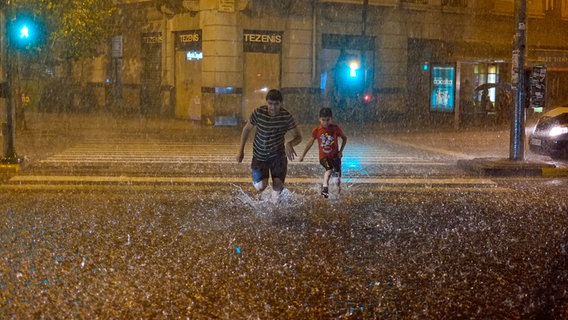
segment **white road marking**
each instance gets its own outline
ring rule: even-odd
[[[383,137],[382,136],[381,140],[394,144],[400,145],[430,152],[432,152],[446,155],[460,159],[467,159],[472,156],[462,153],[451,151],[444,149],[422,145],[405,142],[395,139]]]
[[[193,177],[163,176],[94,176],[90,175],[80,176],[53,176],[19,175],[9,179],[11,183],[50,182],[80,182],[103,183],[222,183],[231,182],[242,183],[251,181],[250,177],[208,176],[204,177],[195,176]],[[341,182],[355,184],[375,184],[398,185],[475,185],[496,186],[495,182],[489,179],[477,178],[426,178],[422,179],[412,178],[400,178],[344,177]],[[307,177],[290,177],[285,180],[289,183],[316,183],[318,179]]]
[[[194,191],[198,192],[219,190],[218,186],[197,184],[189,185],[153,185],[149,184],[129,185],[88,184],[62,184],[58,185],[42,184],[38,185],[34,184],[20,184],[18,185],[0,185],[0,190],[8,191],[9,190],[28,190],[51,191],[70,190],[77,191],[86,190],[111,191],[115,192],[122,191],[154,191],[158,190],[163,191]],[[377,187],[366,188],[364,193],[357,195],[357,197],[375,197],[368,192],[416,193],[467,192],[476,192],[507,193],[515,191],[509,188],[497,187],[486,188],[480,187],[454,187],[450,188],[446,187],[405,187],[383,186],[375,186]],[[349,191],[343,191],[346,195]]]
[[[10,178],[7,184],[0,185],[0,190],[90,190],[113,191],[153,191],[157,190],[170,191],[197,191],[218,190],[220,184],[237,184],[250,185],[252,180],[248,177],[229,177],[213,176],[201,177],[157,176],[153,177],[139,176],[64,176],[22,175]],[[367,191],[387,192],[512,192],[512,189],[500,187],[492,180],[480,178],[461,178],[457,179],[443,178],[426,178],[422,179],[412,178],[399,178],[361,177],[349,178],[342,178],[343,186],[362,187]],[[318,178],[297,177],[286,179],[289,188],[300,185],[319,185]]]
[[[178,164],[193,163],[198,164],[225,163],[234,163],[236,146],[232,144],[194,144],[179,142],[164,141],[156,142],[133,142],[89,140],[64,150],[60,153],[39,161],[40,164],[64,164],[91,165],[114,164]],[[412,154],[404,155],[393,151],[387,146],[376,144],[367,145],[363,144],[350,144],[344,155],[343,162],[347,168],[349,164],[366,165],[397,165],[434,166],[454,165],[456,161],[424,158]],[[313,148],[302,162],[294,161],[289,162],[290,166],[319,164],[317,148]],[[250,162],[252,154],[252,146],[248,143],[243,162]],[[297,146],[297,150],[303,150],[303,144]]]

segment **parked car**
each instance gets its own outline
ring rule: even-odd
[[[568,104],[554,109],[542,115],[529,138],[529,146],[531,151],[538,154],[547,155],[554,159],[568,157]]]

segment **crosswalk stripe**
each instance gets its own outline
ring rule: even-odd
[[[37,182],[66,182],[117,183],[214,183],[237,182],[239,183],[250,182],[250,177],[204,176],[206,177],[195,176],[191,177],[163,176],[89,176],[91,175],[69,176],[18,175],[10,178],[9,181],[14,183]],[[416,178],[390,178],[368,177],[346,177],[341,179],[344,183],[361,184],[411,185],[475,185],[496,186],[495,182],[489,179],[463,178],[451,179],[453,178],[426,178],[422,179]],[[290,177],[285,180],[291,183],[315,183],[315,179],[308,177]]]
[[[199,164],[210,163],[233,163],[235,159],[235,144],[195,144],[165,141],[158,143],[150,143],[124,142],[96,140],[88,140],[65,150],[60,153],[38,162],[42,164],[76,164],[80,165],[93,164],[113,164],[117,163],[150,164],[195,163]],[[422,158],[414,155],[405,155],[389,150],[389,148],[376,145],[353,144],[349,146],[349,152],[343,157],[343,163],[347,165],[351,163],[363,164],[390,165],[394,164],[424,166],[440,166],[454,164],[454,161],[441,161],[437,159]],[[290,165],[320,164],[315,147],[305,158],[303,162],[291,161]],[[245,154],[244,162],[249,162],[251,158],[251,148],[249,144]],[[302,150],[304,145],[299,145],[296,150]]]
[[[195,177],[180,177],[158,176],[154,177],[140,176],[53,176],[31,175],[20,175],[10,178],[7,184],[0,185],[0,190],[73,190],[77,191],[84,190],[117,191],[199,191],[218,190],[219,185],[239,184],[244,186],[251,185],[250,177],[223,177],[219,176]],[[342,178],[342,184],[349,189],[363,187],[366,193],[371,192],[389,192],[398,193],[421,192],[494,192],[498,193],[513,192],[511,188],[499,187],[493,180],[481,178],[461,178],[457,179],[447,178],[378,178],[366,177],[348,178]],[[319,178],[295,177],[286,179],[288,187],[303,185],[319,185]]]
[[[233,163],[235,158],[215,158],[209,159],[199,158],[165,159],[161,158],[157,159],[148,158],[140,159],[126,159],[122,158],[112,159],[105,158],[103,159],[52,159],[45,161],[41,161],[41,163],[46,164],[113,164],[125,163],[142,164],[174,164],[193,163],[197,164],[228,163]],[[391,165],[404,165],[427,166],[446,166],[456,164],[452,162],[438,162],[414,160],[404,160],[406,161],[385,159],[383,160],[372,161],[358,160],[356,161],[360,164]],[[297,166],[319,164],[319,161],[305,161],[301,163],[297,162],[289,162],[289,166]],[[245,158],[242,162],[246,163],[250,162],[250,159]]]
[[[150,184],[128,185],[90,184],[76,184],[56,185],[42,184],[38,185],[34,184],[20,184],[18,185],[0,185],[0,190],[9,191],[27,190],[48,191],[54,191],[71,190],[76,191],[85,190],[90,191],[94,190],[101,191],[111,191],[115,192],[120,191],[155,191],[158,189],[161,191],[194,191],[199,192],[219,190],[218,186],[212,185],[201,185],[199,184],[158,186]],[[456,192],[461,193],[465,192],[478,193],[509,193],[515,191],[509,188],[501,187],[482,188],[474,186],[460,186],[451,188],[445,187],[411,186],[386,186],[380,185],[365,188],[365,192],[356,197],[374,197],[371,192],[402,193],[451,193]]]
[[[463,153],[451,151],[439,148],[431,147],[404,142],[395,139],[383,138],[382,139],[382,140],[388,142],[409,147],[416,149],[430,151],[436,153],[443,154],[460,159],[465,159],[469,158],[469,156]]]

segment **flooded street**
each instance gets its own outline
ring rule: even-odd
[[[2,150],[0,161],[0,319],[444,319],[568,319],[568,18],[567,1],[383,0],[99,0],[95,1],[7,0],[0,5],[0,118]]]
[[[547,197],[532,191],[496,190],[461,191],[457,188],[444,190],[384,191],[347,186],[338,200],[325,200],[317,194],[317,185],[289,187],[280,204],[274,205],[265,196],[249,194],[236,185],[209,185],[177,192],[156,187],[154,191],[123,190],[118,192],[65,190],[46,192],[2,193],[1,242],[1,318],[189,318],[193,319],[296,318],[310,319],[333,318],[426,319],[463,318],[530,318],[542,313],[558,319],[566,315],[567,256],[566,251],[567,203],[563,200],[553,200],[566,186],[562,186],[548,186]]]
[[[437,133],[390,132],[380,128],[364,128],[365,135],[352,131],[344,160],[344,175],[340,195],[332,186],[329,200],[319,196],[321,172],[313,151],[303,163],[291,162],[287,187],[278,203],[273,203],[268,190],[258,195],[250,182],[250,159],[236,165],[233,161],[237,138],[232,128],[205,128],[201,131],[176,126],[177,122],[167,121],[152,123],[126,122],[119,133],[111,130],[90,131],[86,122],[71,122],[76,126],[85,126],[73,140],[63,132],[38,129],[22,134],[23,150],[30,160],[24,170],[3,173],[0,196],[0,319],[89,319],[93,318],[190,319],[323,319],[453,319],[458,318],[525,319],[530,318],[561,319],[567,316],[568,257],[566,253],[568,224],[565,177],[483,177],[458,169],[455,161],[470,157],[501,156],[503,133],[487,131],[462,132],[458,134]]]

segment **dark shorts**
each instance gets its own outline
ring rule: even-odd
[[[332,170],[340,175],[341,175],[341,158],[329,159],[331,158],[326,157],[321,159],[320,158],[320,163],[326,170]]]
[[[265,179],[268,179],[270,175],[274,181],[276,177],[284,183],[286,177],[287,171],[287,158],[285,154],[280,155],[272,158],[267,161],[260,161],[253,157],[251,165],[253,183],[257,183]]]

